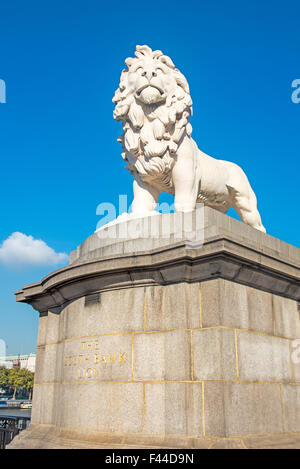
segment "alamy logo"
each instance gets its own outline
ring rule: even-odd
[[[296,88],[293,92],[291,96],[291,98],[292,102],[298,104],[300,101],[300,79],[295,79],[294,81],[293,79],[292,85],[291,83],[292,88]]]
[[[5,102],[6,104],[6,84],[4,80],[0,79],[0,103],[4,104]]]
[[[300,364],[300,341],[299,339],[292,341],[292,347],[293,351],[292,356],[292,360],[294,364]]]
[[[178,241],[184,239],[185,243],[187,249],[198,249],[203,246],[204,236],[204,205],[200,203],[196,203],[196,210],[184,212],[178,212],[174,213],[175,209],[174,204],[170,204],[163,202],[153,206],[153,210],[144,214],[139,213],[133,214],[128,204],[127,194],[119,194],[119,211],[114,204],[108,202],[100,203],[97,207],[96,214],[102,216],[97,225],[96,230],[97,234],[100,239],[122,239],[171,238]],[[158,215],[163,214],[163,219]]]

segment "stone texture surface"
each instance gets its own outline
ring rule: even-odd
[[[247,449],[244,442],[240,439],[228,440],[215,439],[217,440],[213,440],[209,448],[210,449],[218,449],[222,450],[227,449]]]
[[[210,382],[205,384],[205,416],[206,436],[227,437],[236,437],[248,435],[259,435],[279,433],[283,432],[282,410],[281,406],[280,389],[280,385],[269,384],[245,383],[216,383]]]
[[[257,331],[273,335],[274,333],[274,318],[272,308],[272,294],[222,279],[217,279],[201,283],[202,299],[202,315],[203,327],[208,327],[220,325],[235,328]]]
[[[230,439],[190,438],[148,436],[146,437],[142,435],[130,436],[76,432],[68,430],[58,430],[53,427],[41,427],[37,425],[31,425],[29,429],[21,432],[5,449],[113,449],[150,449],[154,448],[181,449],[300,449],[300,434],[296,435],[273,435],[275,436]]]
[[[44,345],[46,344],[47,325],[48,323],[48,314],[44,314],[46,315],[40,315],[39,320],[38,333],[37,342],[37,346]]]
[[[200,287],[198,283],[191,284],[187,283],[181,283],[173,285],[155,286],[146,288],[146,301],[145,305],[146,313],[146,318],[145,329],[148,331],[153,331],[179,329],[200,328]]]
[[[80,384],[67,384],[62,387],[59,399],[58,406],[59,410],[58,423],[60,427],[80,430],[84,430],[89,432],[128,433],[138,433],[142,432],[143,418],[143,385],[138,383],[105,383],[92,382]],[[81,410],[76,412],[74,409],[74,402],[78,402]]]
[[[156,380],[191,380],[191,356],[190,333],[185,331],[172,331],[170,332],[162,332],[154,333],[136,334],[134,340],[134,362],[133,375],[135,380],[151,381]]]
[[[60,314],[54,313],[49,310],[46,315],[40,315],[39,322],[39,327],[37,345],[43,345],[47,344],[56,343],[61,339],[61,326],[62,318]]]
[[[300,449],[300,435],[283,435],[279,436],[273,436],[256,438],[246,439],[243,440],[247,449]]]
[[[144,449],[159,448],[208,449],[212,443],[211,439],[201,438],[187,438],[183,437],[134,435],[135,436],[100,433],[86,432],[63,429],[59,431],[53,427],[41,427],[37,425],[31,425],[29,429],[19,434],[6,449],[25,449],[29,448],[36,449],[64,449],[68,448],[75,449],[115,449]]]
[[[145,400],[146,404],[145,413],[145,425],[144,430],[146,434],[170,435],[203,436],[202,394],[202,388],[201,383],[187,384],[189,383],[152,383],[145,385]]]
[[[172,219],[178,218],[178,214],[165,214],[157,220],[152,219],[158,217],[150,217],[151,224],[159,224],[157,233],[153,235],[141,239],[140,233],[130,239],[121,235],[114,225],[106,229],[106,233],[97,231],[90,236],[76,249],[78,250],[71,252],[70,263],[88,260],[96,259],[100,257],[119,254],[148,251],[164,246],[169,246],[185,238],[189,232],[184,230],[184,223],[180,233],[175,229],[176,224]],[[255,250],[276,258],[283,259],[294,262],[299,266],[300,260],[299,249],[267,234],[262,233],[230,217],[208,207],[201,207],[197,209],[201,214],[199,217],[198,236],[193,238],[206,241],[210,241],[217,237],[224,236],[234,239],[252,248],[255,256]],[[164,228],[166,225],[171,228],[167,236],[164,236]],[[195,220],[195,215],[192,222],[194,228],[198,228]],[[126,248],[127,243],[131,243],[131,249]],[[132,223],[135,224],[135,220],[128,220],[128,224]],[[178,237],[171,236],[177,231],[177,236]],[[253,259],[259,260],[259,256]]]
[[[31,417],[31,422],[41,423],[44,425],[56,425],[57,421],[57,412],[60,410],[57,408],[57,404],[59,397],[59,384],[48,383],[47,385],[38,385],[34,386],[33,399],[33,403]]]
[[[284,415],[285,427],[286,431],[291,432],[300,432],[300,386],[292,385],[282,385],[282,392]]]
[[[238,349],[239,371],[240,380],[250,381],[279,382],[292,382],[292,368],[290,352],[290,345],[289,340],[268,336],[247,332],[237,332]]]
[[[194,380],[235,380],[237,377],[235,343],[235,338],[234,331],[230,330],[214,328],[216,329],[199,330],[192,332],[193,356]]]
[[[129,219],[123,222],[109,226],[97,231],[88,238],[74,251],[70,254],[70,263],[97,258],[109,255],[113,255],[142,252],[168,246],[185,239],[197,241],[198,243],[203,240],[204,232],[204,218],[206,208],[200,206],[197,211],[197,218],[196,211],[190,212],[192,214],[183,217],[181,213],[167,213],[162,216],[147,217],[136,219]]]
[[[101,381],[131,381],[132,355],[132,339],[131,334],[103,336],[98,338],[74,340],[65,342],[64,347],[64,360],[62,374],[62,382],[90,381],[94,380]]]
[[[106,291],[101,293],[99,302],[85,304],[85,298],[83,297],[71,303],[64,308],[61,314],[63,323],[63,338],[66,339],[77,337],[93,336],[105,334],[120,333],[136,331],[142,331],[144,328],[144,287],[134,288],[135,289]]]
[[[296,382],[300,383],[300,339],[296,339],[296,340],[291,341],[290,345],[291,349],[291,355],[292,367],[294,378]]]
[[[297,302],[288,298],[278,297],[280,296],[273,295],[273,305],[276,324],[276,331],[278,336],[289,338],[300,339],[300,311]]]
[[[54,344],[56,345],[39,346],[37,350],[36,364],[35,379],[35,383],[42,383],[49,382],[47,383],[59,382],[62,378],[62,370],[63,348],[63,344]]]

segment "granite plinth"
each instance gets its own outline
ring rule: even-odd
[[[92,235],[72,255],[70,265],[54,272],[35,284],[24,287],[17,294],[17,300],[30,304],[40,312],[36,370],[31,427],[14,439],[9,447],[98,447],[235,448],[246,447],[300,447],[300,353],[296,353],[300,343],[300,321],[298,303],[300,296],[299,264],[300,250],[209,208],[205,207],[201,213],[203,223],[197,226],[195,210],[190,228],[178,238],[178,225],[175,219],[169,240],[164,237],[127,239],[123,240]],[[158,217],[160,231],[164,225],[165,215]]]

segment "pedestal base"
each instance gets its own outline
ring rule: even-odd
[[[141,251],[141,240],[131,243],[132,253],[128,252],[130,242],[105,244],[110,255],[114,247],[118,253],[106,257],[101,238],[93,236],[82,251],[78,248],[72,264],[49,275],[40,283],[24,287],[17,295],[17,299],[32,304],[40,313],[37,359],[31,426],[11,443],[10,447],[58,448],[62,447],[129,448],[181,448],[300,447],[300,354],[299,350],[300,326],[298,303],[300,297],[299,274],[299,250],[206,207],[203,213],[203,244],[192,249],[187,236],[147,251]]]
[[[274,449],[300,449],[300,435],[277,435],[254,437],[232,438],[186,438],[170,437],[122,436],[107,434],[99,435],[91,434],[84,432],[75,432],[43,427],[39,425],[32,425],[29,429],[24,431],[16,437],[6,449],[129,449],[158,449],[162,448],[167,449]]]

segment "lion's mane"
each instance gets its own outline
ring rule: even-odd
[[[128,68],[122,71],[119,87],[116,91],[113,100],[115,107],[113,115],[116,120],[123,122],[123,133],[118,139],[123,149],[122,158],[128,162],[127,167],[131,173],[137,172],[145,180],[159,183],[164,186],[172,187],[171,178],[171,171],[176,159],[176,154],[179,142],[186,135],[190,136],[192,132],[192,127],[189,121],[189,117],[192,113],[192,102],[187,81],[180,71],[176,69],[171,59],[158,50],[154,51],[147,46],[136,46],[135,58],[128,58],[125,62]],[[166,97],[166,102],[146,105],[136,100],[128,84],[128,73],[135,62],[145,56],[150,57],[155,61],[159,61],[164,66],[171,69],[177,85],[175,93]]]

